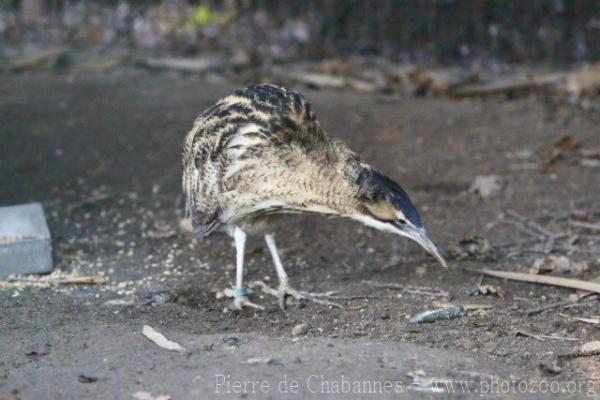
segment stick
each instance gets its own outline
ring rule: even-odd
[[[75,203],[70,205],[67,207],[68,211],[72,211],[86,205],[91,205],[111,198],[114,197],[114,194],[105,193],[101,193],[92,196],[88,198],[83,199]]]
[[[556,85],[564,78],[564,74],[547,74],[538,76],[509,77],[499,81],[480,84],[469,84],[454,90],[453,95],[457,97],[474,96],[479,96],[492,95],[517,91],[526,90],[530,90],[546,86]]]
[[[161,333],[157,331],[153,328],[147,325],[144,325],[142,331],[142,335],[157,345],[167,350],[185,353],[186,351],[182,346],[175,342],[168,339]]]
[[[383,297],[376,295],[354,295],[352,296],[334,296],[328,297],[329,299],[336,300],[349,300],[347,301],[356,300],[363,300],[376,299],[380,299]]]
[[[600,319],[592,318],[574,317],[575,320],[582,322],[593,324],[600,324]]]
[[[69,50],[68,48],[64,47],[55,47],[46,49],[39,52],[28,57],[23,58],[15,62],[7,68],[10,71],[20,71],[39,66],[45,63],[47,63],[53,66],[59,58],[65,56]]]
[[[465,268],[468,272],[478,273],[499,278],[533,283],[557,286],[588,291],[589,292],[600,293],[600,284],[591,282],[545,275],[538,275],[515,272],[511,272],[486,269],[479,270],[470,268]]]
[[[400,290],[404,291],[411,294],[415,294],[436,297],[452,297],[450,293],[444,290],[436,288],[426,287],[421,287],[409,286],[393,283],[386,283],[374,281],[367,280],[363,280],[361,283],[376,287],[389,289]]]
[[[555,308],[569,308],[577,304],[589,304],[587,303],[579,303],[579,301],[593,294],[594,293],[588,293],[581,296],[575,302],[568,300],[553,303],[531,309],[526,310],[522,311],[524,313],[528,315],[534,315],[543,311]]]
[[[549,231],[537,223],[526,218],[521,215],[514,210],[508,209],[506,213],[525,225],[537,231],[543,235],[548,237],[553,238],[557,236],[556,234]]]
[[[8,282],[45,282],[49,284],[104,284],[107,280],[104,276],[98,275],[82,276],[74,275],[70,275],[59,278],[54,279],[34,278],[29,278],[9,279]]]
[[[600,355],[600,350],[596,350],[592,351],[586,352],[581,351],[577,351],[572,353],[560,354],[556,357],[560,358],[567,359],[583,357],[587,357],[596,355]]]
[[[521,330],[517,330],[514,335],[520,336],[518,335],[529,337],[531,337],[543,342],[547,339],[557,340],[570,341],[579,341],[583,339],[581,339],[568,337],[564,337],[547,335],[540,335],[531,333]]]
[[[509,223],[515,226],[520,230],[528,235],[536,238],[538,242],[541,241],[546,240],[546,237],[545,237],[538,232],[536,232],[530,228],[520,221],[514,220],[506,220],[501,222]]]
[[[569,224],[573,226],[590,230],[595,231],[600,231],[600,223],[591,223],[576,221],[571,220],[570,219]]]
[[[546,341],[541,336],[523,331],[521,330],[517,330],[515,333],[516,336],[523,336],[535,338],[535,339],[540,341],[542,342]]]
[[[190,73],[202,73],[207,71],[220,69],[224,67],[224,63],[219,59],[215,57],[200,57],[196,58],[156,58],[140,59],[136,60],[135,64],[146,68],[158,70],[171,70]]]
[[[55,283],[60,284],[101,284],[106,282],[106,278],[102,276],[98,275],[92,275],[90,276],[68,276],[62,279],[56,281]]]

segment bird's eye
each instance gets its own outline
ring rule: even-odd
[[[406,221],[402,219],[394,219],[396,220],[391,220],[390,223],[394,226],[400,229],[403,229],[406,224]]]

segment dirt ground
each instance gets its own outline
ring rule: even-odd
[[[379,397],[465,397],[464,391],[436,390],[423,381],[431,379],[468,379],[483,393],[481,382],[493,378],[528,382],[527,394],[491,393],[488,398],[541,397],[583,398],[600,394],[599,356],[560,360],[553,373],[544,368],[559,354],[572,352],[584,343],[600,339],[600,327],[572,318],[599,316],[598,301],[592,297],[571,308],[555,308],[530,315],[523,311],[569,299],[575,290],[486,278],[464,268],[527,271],[539,256],[523,226],[499,218],[511,209],[554,232],[570,233],[556,242],[555,252],[588,265],[587,271],[554,274],[581,280],[600,276],[600,249],[594,232],[577,230],[568,224],[570,212],[594,216],[600,208],[600,168],[582,165],[569,152],[544,169],[534,167],[558,140],[572,134],[583,149],[600,147],[600,128],[594,119],[569,109],[553,108],[534,97],[509,101],[494,99],[436,99],[303,89],[328,133],[344,139],[365,158],[400,182],[412,196],[433,239],[449,251],[462,239],[480,236],[490,241],[493,255],[449,257],[450,270],[443,270],[413,243],[350,222],[309,216],[292,217],[276,234],[292,285],[310,291],[339,291],[344,309],[292,302],[286,311],[278,310],[275,299],[255,293],[252,298],[268,311],[228,312],[229,299],[217,299],[216,293],[233,283],[235,254],[230,239],[221,233],[202,241],[191,238],[178,228],[184,212],[180,186],[181,143],[197,114],[235,87],[219,81],[125,69],[101,75],[42,74],[0,75],[0,205],[37,201],[44,205],[52,234],[56,268],[66,274],[105,275],[107,282],[93,285],[56,285],[51,278],[0,282],[0,399],[132,398],[135,392],[170,395],[174,399],[203,398],[329,398],[332,393],[312,392],[307,380],[311,375],[401,381],[405,391]],[[408,325],[408,317],[433,307],[435,300],[463,304],[486,304],[493,308],[469,311],[464,317],[420,325]],[[253,238],[248,249],[246,280],[277,279],[267,250],[259,238]],[[272,384],[269,394],[217,392],[218,374],[241,379],[269,379]],[[187,354],[167,352],[141,336],[142,325],[150,325],[186,348]],[[450,299],[375,287],[364,280],[442,289],[452,294]],[[467,190],[478,175],[498,175],[502,188],[487,199]],[[301,382],[300,394],[282,394],[274,389],[285,374]],[[504,296],[473,294],[481,283],[500,290]],[[292,328],[301,323],[308,325],[305,337],[292,337]],[[247,357],[270,357],[271,363],[247,364]],[[225,334],[240,338],[240,346],[222,341]],[[543,391],[542,381],[556,385]]]

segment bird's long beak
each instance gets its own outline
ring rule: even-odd
[[[408,232],[408,236],[420,245],[440,263],[443,268],[448,268],[447,264],[437,247],[431,240],[426,233],[425,229],[421,228],[422,229],[412,229]]]

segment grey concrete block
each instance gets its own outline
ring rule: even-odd
[[[38,203],[0,207],[0,277],[12,274],[22,274],[45,273],[52,271],[52,263],[51,240],[42,205]]]

